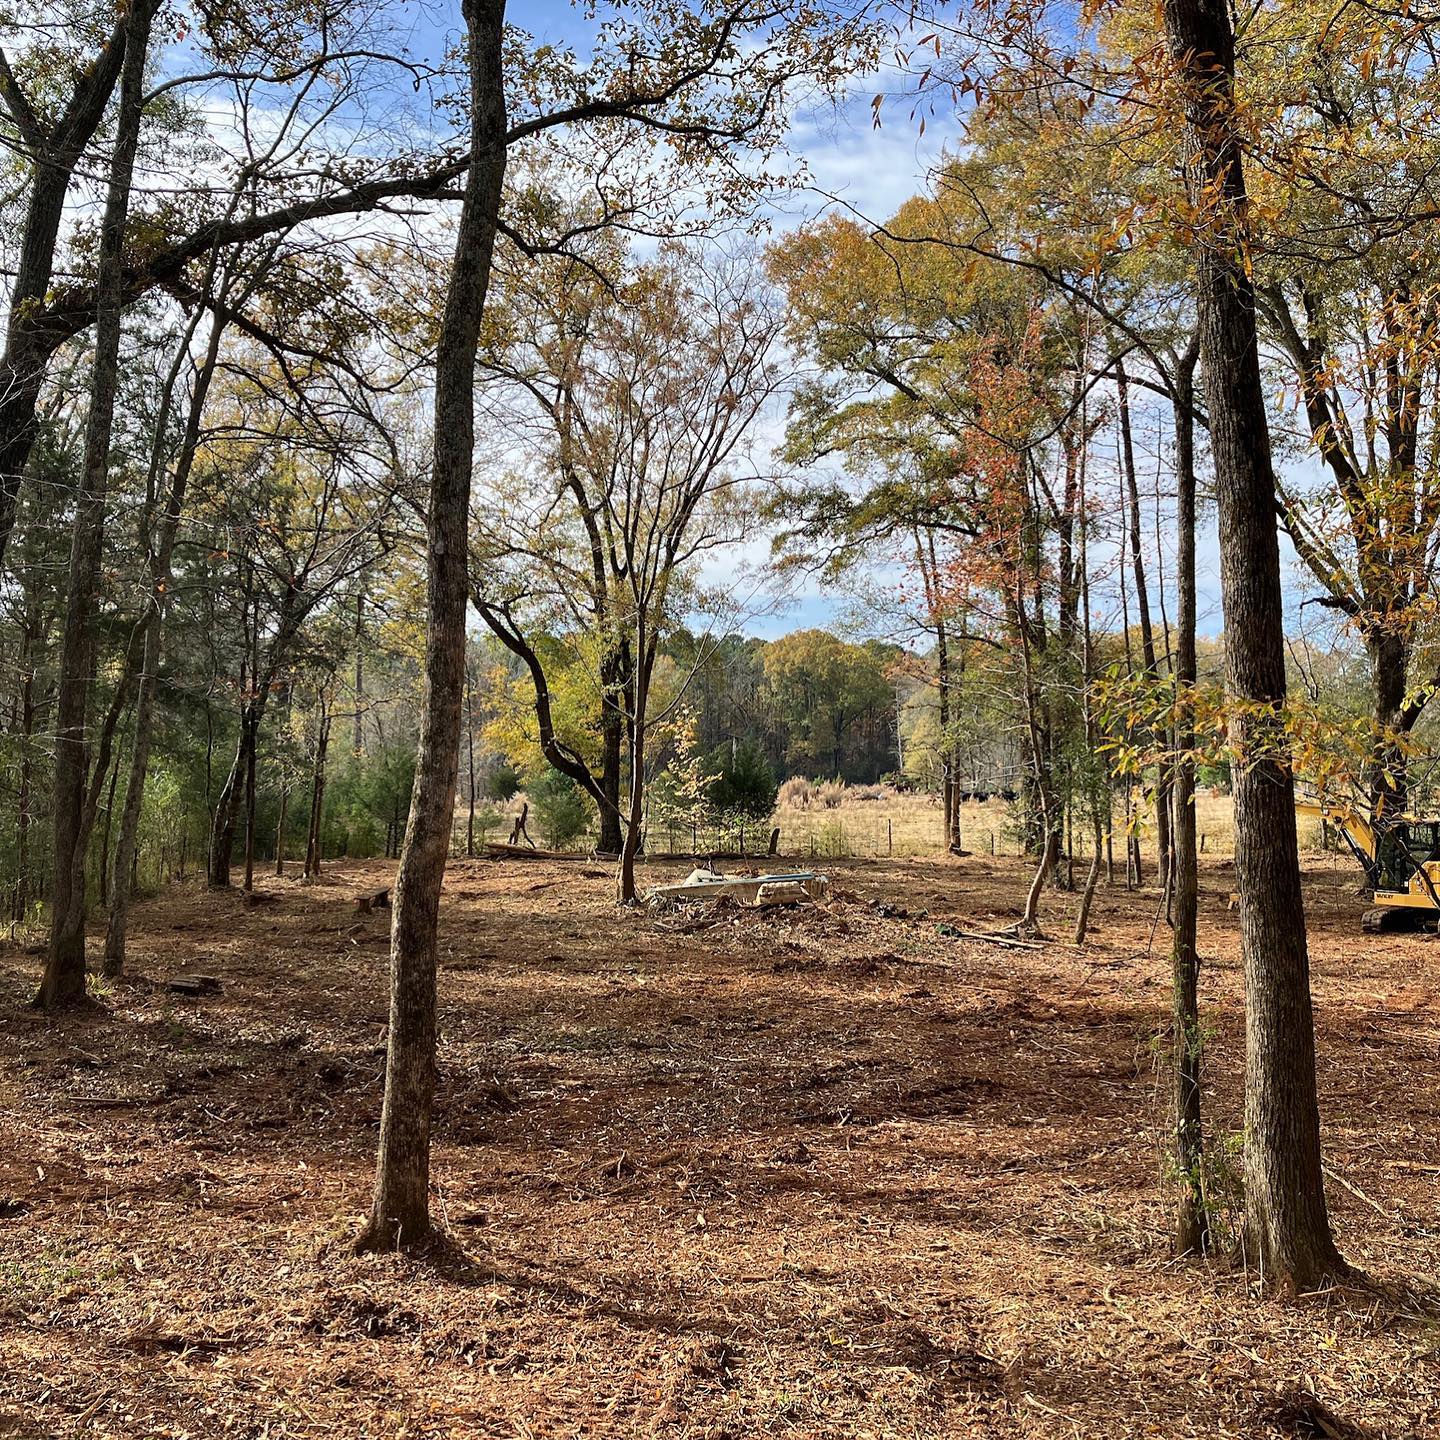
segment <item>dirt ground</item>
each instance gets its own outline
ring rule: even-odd
[[[1154,893],[1101,892],[1092,944],[1018,951],[938,934],[939,922],[988,927],[1017,914],[1024,876],[1019,862],[978,858],[831,864],[840,899],[810,912],[722,913],[708,929],[615,909],[608,872],[585,863],[470,862],[452,866],[443,921],[435,1205],[464,1250],[439,1264],[348,1253],[368,1197],[382,1083],[387,918],[357,915],[353,897],[384,882],[383,864],[336,866],[317,887],[266,878],[261,905],[180,885],[137,908],[130,980],[103,988],[104,1010],[55,1022],[27,1009],[40,961],[12,945],[0,965],[0,1436],[816,1437],[1440,1436],[1440,1113],[1439,949],[1434,938],[1361,935],[1352,872],[1321,865],[1308,877],[1329,1193],[1341,1247],[1365,1278],[1350,1289],[1298,1301],[1266,1296],[1242,1267],[1169,1260],[1165,1246],[1163,1034],[1169,975]],[[1229,870],[1215,864],[1201,876],[1210,1137],[1220,1153],[1236,1143],[1242,1034]],[[196,969],[222,978],[220,995],[185,1000],[161,982]],[[1046,896],[1048,932],[1068,933],[1069,897]]]

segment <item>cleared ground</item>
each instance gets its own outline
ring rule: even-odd
[[[831,863],[840,898],[823,911],[721,914],[708,929],[615,910],[608,871],[583,863],[477,862],[452,866],[444,915],[436,1203],[465,1252],[441,1267],[347,1253],[367,1193],[380,1102],[387,919],[357,915],[352,899],[389,873],[379,862],[332,869],[320,886],[263,880],[275,900],[253,906],[179,886],[137,909],[132,979],[107,991],[108,1013],[54,1023],[26,1008],[39,959],[11,946],[0,966],[0,1436],[824,1436],[1440,1436],[1440,1328],[1431,1288],[1440,1258],[1440,1026],[1435,939],[1360,935],[1352,871],[1320,861],[1308,881],[1330,1197],[1343,1249],[1368,1278],[1352,1289],[1299,1303],[1260,1296],[1253,1274],[1166,1258],[1163,1190],[1165,938],[1153,894],[1101,891],[1093,944],[1018,951],[937,935],[937,922],[991,926],[1016,914],[1026,873],[1018,861],[988,858]],[[1231,875],[1222,861],[1202,874],[1211,1138],[1237,1132],[1241,1027]],[[185,1001],[159,982],[198,969],[224,980],[219,997]],[[1046,896],[1048,932],[1067,935],[1070,899]]]

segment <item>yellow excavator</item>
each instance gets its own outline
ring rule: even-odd
[[[1371,933],[1419,927],[1440,915],[1440,820],[1414,818],[1401,814],[1371,818],[1347,803],[1322,799],[1296,801],[1297,814],[1316,817],[1334,824],[1365,873],[1375,906],[1363,915],[1363,928]]]

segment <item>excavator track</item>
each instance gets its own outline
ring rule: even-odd
[[[1394,933],[1419,930],[1435,923],[1437,912],[1432,910],[1401,906],[1380,906],[1366,911],[1362,917],[1362,929],[1368,933]]]

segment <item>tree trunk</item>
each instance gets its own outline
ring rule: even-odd
[[[1115,366],[1120,433],[1129,512],[1129,542],[1136,593],[1137,613],[1141,631],[1142,656],[1147,677],[1153,681],[1159,678],[1158,658],[1154,635],[1142,541],[1139,491],[1129,404],[1128,377],[1121,361]],[[1157,866],[1163,887],[1168,885],[1171,871],[1170,802],[1171,784],[1166,763],[1162,760],[1159,766],[1155,801],[1157,852]]]
[[[1205,1193],[1201,1082],[1202,1038],[1198,1010],[1199,958],[1197,948],[1198,870],[1195,795],[1194,723],[1189,696],[1197,682],[1196,493],[1194,458],[1193,373],[1199,350],[1191,348],[1179,366],[1175,404],[1177,491],[1177,564],[1178,606],[1176,648],[1177,721],[1173,797],[1173,826],[1175,873],[1173,900],[1172,964],[1173,1022],[1171,1039],[1175,1069],[1175,1161],[1181,1188],[1175,1223],[1175,1250],[1178,1255],[1206,1252],[1210,1241]]]
[[[467,662],[465,677],[465,716],[467,752],[468,811],[466,833],[466,859],[475,857],[475,845],[476,781],[474,735],[473,682],[470,667]],[[387,859],[390,853],[389,838],[387,833]]]
[[[139,821],[142,813],[145,781],[153,730],[153,703],[162,629],[157,615],[152,613],[147,622],[142,668],[136,700],[135,725],[130,768],[112,877],[103,966],[103,973],[112,978],[124,974],[129,904],[132,893]]]
[[[596,848],[604,854],[619,855],[624,844],[621,810],[622,774],[626,727],[624,710],[621,702],[628,659],[625,648],[616,646],[602,661],[601,677],[604,694],[601,741],[602,745],[600,787],[605,800],[599,807],[599,835]]]
[[[57,695],[53,817],[54,835],[50,949],[37,1003],[46,1008],[85,1000],[86,860],[95,807],[87,798],[90,761],[87,723],[95,666],[95,597],[100,585],[104,515],[118,378],[123,298],[123,249],[136,150],[143,111],[144,67],[151,23],[159,0],[134,0],[125,39],[116,134],[99,245],[94,362],[81,479],[76,498]],[[8,536],[8,523],[0,537],[0,547]]]
[[[254,882],[256,794],[257,745],[251,744],[246,761],[245,784],[245,859],[243,892],[253,892]]]
[[[249,700],[241,711],[241,726],[235,755],[218,799],[212,823],[208,865],[208,883],[213,888],[229,888],[236,822],[242,801],[249,754],[254,746],[259,723],[258,701]]]
[[[958,800],[953,749],[950,740],[950,666],[947,628],[943,615],[934,616],[934,630],[936,638],[936,674],[940,739],[939,750],[941,767],[942,821],[946,847],[953,850],[959,850],[959,829]]]
[[[473,462],[475,370],[480,325],[488,287],[505,164],[506,114],[502,65],[504,0],[461,0],[467,28],[471,110],[471,155],[436,355],[434,442],[427,544],[427,630],[420,732],[411,808],[394,891],[392,918],[390,1025],[375,1188],[370,1218],[356,1245],[363,1249],[423,1248],[433,1234],[428,1205],[430,1144],[436,1045],[436,954],[439,901],[452,833],[465,662],[470,480]]]
[[[633,655],[636,663],[627,689],[630,699],[628,719],[630,774],[628,813],[617,876],[617,897],[621,904],[634,905],[638,899],[634,865],[642,847],[645,791],[646,744],[648,733],[648,700],[654,654],[645,608],[636,595],[636,635]]]
[[[1408,805],[1409,769],[1403,750],[1394,737],[1405,704],[1409,666],[1409,647],[1404,637],[1390,629],[1367,637],[1367,651],[1371,668],[1373,695],[1373,717],[1376,730],[1375,753],[1369,784],[1371,812],[1375,817],[1400,815]]]
[[[1039,935],[1038,917],[1039,900],[1047,878],[1057,862],[1061,836],[1056,829],[1047,824],[1044,831],[1045,841],[1026,899],[1023,915],[1019,927],[1022,932]]]
[[[622,904],[634,905],[638,897],[635,874],[635,865],[640,846],[644,809],[645,726],[637,723],[632,727],[631,752],[631,768],[627,819],[618,870],[617,897]],[[636,686],[637,697],[643,693],[644,686]]]
[[[286,854],[286,829],[289,789],[288,784],[281,784],[278,819],[276,828],[275,851],[275,876],[284,877]]]
[[[1073,936],[1073,944],[1077,946],[1084,944],[1087,936],[1090,913],[1100,876],[1103,859],[1101,830],[1097,820],[1094,832],[1095,851],[1079,904]]]
[[[108,909],[109,897],[109,872],[115,791],[117,787],[121,756],[117,753],[110,772],[104,824],[102,828],[99,863],[97,869],[99,892],[99,904]]]
[[[361,592],[356,595],[355,639],[356,649],[354,664],[355,707],[353,717],[352,753],[358,759],[365,755],[363,725],[365,704],[364,671],[364,639],[363,624],[365,595]]]
[[[1164,12],[1171,57],[1188,86],[1185,101],[1193,148],[1194,192],[1206,198],[1206,228],[1194,244],[1199,327],[1217,492],[1232,745],[1248,759],[1235,774],[1235,855],[1246,1006],[1245,1174],[1248,1242],[1266,1277],[1303,1292],[1345,1269],[1332,1239],[1323,1188],[1312,1010],[1292,781],[1282,724],[1286,682],[1275,487],[1259,362],[1253,285],[1247,269],[1246,194],[1234,101],[1234,40],[1225,0],[1166,0]]]
[[[17,879],[13,917],[18,924],[24,922],[29,901],[29,842],[31,825],[33,760],[31,751],[35,718],[34,687],[35,673],[30,657],[30,643],[29,616],[27,612],[21,664],[20,725],[21,746],[17,795],[16,851],[17,859]]]
[[[318,878],[321,872],[324,801],[326,782],[326,768],[331,718],[326,700],[323,695],[312,772],[312,789],[303,877],[308,880]]]

